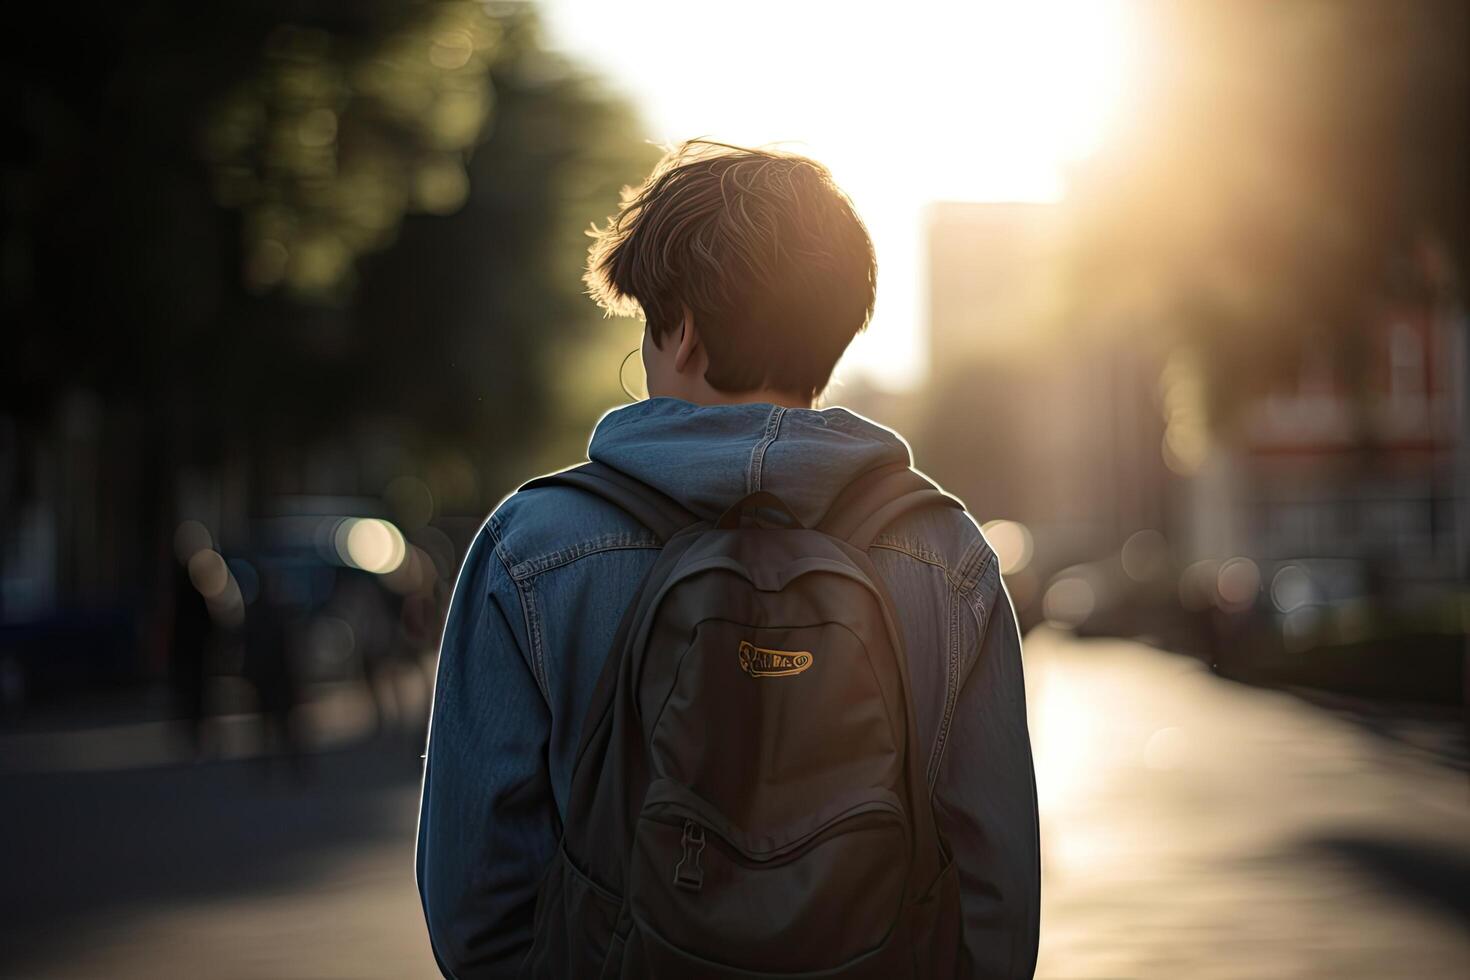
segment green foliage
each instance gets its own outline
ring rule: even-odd
[[[105,417],[137,420],[118,455],[168,488],[175,467],[244,459],[255,494],[285,488],[316,459],[384,456],[392,472],[452,472],[463,513],[477,511],[542,457],[564,463],[585,444],[585,423],[617,399],[616,366],[624,344],[580,291],[588,225],[615,210],[621,185],[640,180],[656,156],[627,102],[546,46],[534,4],[449,0],[329,0],[316,4],[238,0],[205,5],[177,2],[96,7],[84,33],[71,29],[72,8],[42,9],[26,36],[69,41],[20,50],[2,69],[22,97],[12,119],[20,147],[6,161],[4,310],[16,340],[0,364],[7,413],[44,431],[62,392],[76,387],[100,397]],[[335,492],[377,493],[383,487],[376,469],[333,466]]]
[[[405,213],[450,214],[462,206],[469,192],[464,162],[479,140],[492,110],[491,66],[502,53],[502,26],[478,3],[454,0],[408,6],[402,22],[377,35],[355,37],[292,23],[280,25],[265,38],[256,72],[232,87],[210,110],[202,127],[202,147],[219,203],[243,211],[244,282],[260,291],[283,285],[302,297],[340,297],[350,285],[356,258],[390,244]]]

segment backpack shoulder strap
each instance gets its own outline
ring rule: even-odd
[[[930,506],[945,506],[963,510],[965,505],[956,498],[940,490],[928,479],[903,463],[891,463],[868,471],[854,480],[838,495],[816,528],[844,540],[859,550],[866,551],[882,529],[912,510]]]
[[[616,506],[653,532],[664,543],[679,531],[698,522],[698,518],[665,494],[607,465],[592,461],[534,479],[523,485],[517,491],[555,486],[573,487],[590,493]]]

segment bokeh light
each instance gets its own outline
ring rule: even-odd
[[[1287,564],[1278,569],[1272,577],[1270,591],[1272,600],[1276,608],[1283,613],[1289,613],[1313,601],[1314,595],[1311,579],[1304,569],[1294,564]]]
[[[1187,566],[1181,574],[1178,589],[1181,606],[1186,610],[1195,612],[1216,606],[1217,586],[1221,563],[1213,559],[1202,559]]]
[[[174,553],[179,563],[186,565],[199,552],[213,547],[213,539],[207,527],[199,521],[190,519],[183,521],[177,526],[174,536]]]
[[[406,545],[402,535],[394,525],[384,520],[369,518],[347,518],[340,523],[335,534],[339,556],[344,563],[377,574],[386,574],[395,571],[405,559]]]
[[[210,549],[200,549],[188,560],[188,572],[192,583],[199,593],[207,600],[216,600],[224,595],[231,580],[230,572],[224,558],[217,552]]]
[[[1221,565],[1217,578],[1217,590],[1221,607],[1227,609],[1237,609],[1247,607],[1255,601],[1260,591],[1261,579],[1259,568],[1250,558],[1236,557],[1230,559]]]
[[[1023,571],[1030,562],[1033,551],[1033,543],[1029,529],[1019,522],[1004,520],[992,520],[983,525],[983,530],[997,557],[1002,574],[1013,575]]]
[[[1064,627],[1074,627],[1084,623],[1097,607],[1098,595],[1093,583],[1083,574],[1068,573],[1060,576],[1049,585],[1043,597],[1043,615],[1048,622]]]
[[[1142,529],[1127,537],[1121,550],[1120,558],[1125,574],[1134,581],[1143,582],[1157,581],[1165,577],[1169,570],[1169,559],[1167,542],[1162,533],[1154,529]]]

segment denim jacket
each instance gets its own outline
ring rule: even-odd
[[[416,874],[434,951],[443,972],[462,979],[513,975],[529,947],[537,884],[558,843],[580,729],[617,624],[659,548],[653,535],[618,509],[578,490],[550,487],[508,496],[483,525],[460,572],[442,642],[422,795]],[[932,507],[901,518],[876,539],[869,554],[893,597],[909,659],[917,727],[940,827],[958,862],[970,976],[1031,977],[1038,934],[1039,856],[1035,786],[1027,727],[1019,635],[993,552],[967,513]],[[893,432],[841,408],[791,409],[765,404],[698,406],[671,398],[656,398],[611,411],[598,423],[588,455],[658,488],[701,517],[712,518],[741,496],[759,489],[774,491],[810,527],[849,480],[876,464],[909,460],[908,446]]]

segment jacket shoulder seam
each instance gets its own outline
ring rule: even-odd
[[[518,561],[504,539],[503,530],[504,521],[497,506],[496,511],[492,513],[483,526],[483,530],[489,534],[494,542],[496,552],[509,576],[511,568],[516,565]]]
[[[514,592],[530,648],[522,654],[527,660],[534,680],[544,699],[550,704],[550,694],[545,672],[545,667],[538,622],[521,583],[514,578],[511,566],[507,559],[509,551],[500,532],[499,524],[493,516],[484,526],[483,533],[487,533],[494,544],[493,552]]]
[[[943,555],[914,538],[886,534],[878,536],[871,547],[901,554],[920,562],[933,566],[941,570],[950,589],[959,595],[966,595],[968,591],[964,579],[956,574]]]
[[[597,554],[620,550],[659,550],[662,545],[650,534],[639,534],[635,532],[615,532],[587,539],[519,562],[508,569],[508,574],[520,584],[546,572]]]
[[[957,570],[959,581],[957,588],[961,595],[968,597],[977,590],[996,560],[995,554],[982,535],[977,533],[975,540],[969,545],[958,563]]]

